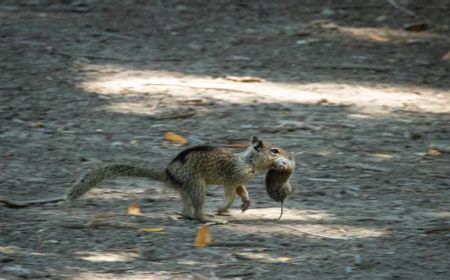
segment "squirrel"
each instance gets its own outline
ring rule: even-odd
[[[226,215],[237,194],[242,200],[242,212],[250,207],[250,200],[245,185],[258,171],[274,169],[282,171],[290,167],[290,157],[286,151],[275,145],[264,142],[254,135],[250,144],[242,153],[234,153],[222,148],[210,146],[194,146],[179,153],[168,165],[165,169],[144,168],[122,164],[114,164],[96,168],[80,178],[63,196],[47,199],[19,202],[15,202],[4,199],[0,199],[7,207],[24,207],[34,204],[41,204],[49,202],[66,201],[72,201],[83,195],[103,180],[118,177],[143,177],[161,181],[179,192],[183,203],[182,215],[203,222],[218,222],[204,215],[204,203],[208,185],[223,185],[225,194],[225,204],[218,209],[218,214]]]

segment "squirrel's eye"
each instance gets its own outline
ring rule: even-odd
[[[272,154],[278,154],[281,152],[276,148],[271,148],[271,150],[270,150]]]

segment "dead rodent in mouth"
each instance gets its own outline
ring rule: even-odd
[[[290,183],[289,180],[295,168],[295,160],[293,156],[289,154],[289,161],[279,165],[275,162],[274,166],[275,168],[268,171],[266,175],[265,181],[266,189],[267,193],[272,200],[276,201],[281,203],[281,211],[280,215],[277,220],[281,219],[283,214],[284,206],[284,202],[287,197],[293,192],[293,188]]]

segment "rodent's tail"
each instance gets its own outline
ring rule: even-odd
[[[69,190],[66,194],[66,200],[72,200],[76,199],[86,193],[97,185],[97,184],[106,179],[110,179],[118,177],[139,177],[148,178],[160,181],[165,181],[166,176],[163,169],[159,170],[150,168],[144,168],[130,165],[120,164],[112,164],[114,165],[100,166],[95,169],[90,171],[79,179]]]
[[[275,220],[280,220],[283,214],[284,210],[284,201],[282,201],[281,204],[281,211],[280,216]]]

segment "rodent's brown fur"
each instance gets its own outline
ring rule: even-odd
[[[277,168],[271,169],[267,172],[265,180],[266,188],[267,193],[271,199],[281,203],[281,211],[280,215],[277,220],[281,219],[283,214],[284,206],[284,202],[287,197],[294,191],[289,181],[290,178],[295,168],[295,159],[291,154],[288,159],[288,164],[283,166],[281,169]]]

